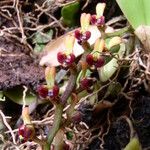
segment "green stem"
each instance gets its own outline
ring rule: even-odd
[[[44,150],[50,150],[50,147],[53,140],[60,127],[61,122],[62,118],[63,110],[63,106],[60,104],[56,104],[55,112],[54,117],[54,122],[52,127],[48,135],[47,143],[44,145]]]
[[[130,27],[132,26],[128,26],[126,27],[125,27],[119,30],[112,33],[107,33],[105,34],[105,38],[108,38],[116,36],[120,36],[124,34],[126,32],[134,30]]]

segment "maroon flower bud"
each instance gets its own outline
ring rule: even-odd
[[[94,66],[97,68],[101,67],[105,64],[105,60],[104,57],[101,56],[95,61]]]
[[[57,58],[58,62],[62,64],[63,62],[64,64],[64,62],[67,57],[65,53],[59,52],[58,51]]]
[[[59,88],[56,84],[53,88],[48,91],[48,96],[53,99],[58,97],[59,93]]]
[[[23,125],[19,127],[19,129],[18,133],[19,137],[22,142],[25,142],[32,139],[34,135],[35,131],[34,131],[33,127],[32,127],[29,125]]]
[[[48,88],[46,86],[42,85],[40,85],[37,89],[37,91],[40,97],[42,98],[46,98],[48,94]]]
[[[86,57],[86,61],[90,67],[91,66],[94,64],[94,58],[92,54],[88,54]]]

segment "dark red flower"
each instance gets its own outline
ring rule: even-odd
[[[37,89],[37,91],[40,97],[42,98],[46,98],[48,94],[48,88],[46,86],[42,85],[40,85]]]
[[[75,37],[78,41],[78,42],[80,45],[84,42],[88,40],[91,36],[91,32],[90,31],[86,31],[85,33],[80,32],[79,30],[75,30]]]
[[[66,59],[67,58],[66,54],[62,53],[63,52],[58,52],[57,57],[58,62],[62,64],[62,62],[63,64]]]
[[[94,58],[95,57],[91,54],[88,54],[86,57],[86,62],[87,62],[89,66],[95,66],[97,68],[101,67],[105,64],[105,60],[103,56],[98,56],[100,57]]]
[[[94,64],[94,58],[92,54],[88,54],[86,57],[86,61],[90,67],[91,66]]]
[[[22,142],[27,142],[25,141],[31,140],[34,134],[34,132],[33,128],[29,127],[26,125],[21,125],[19,128],[18,133],[19,137]]]
[[[96,15],[92,15],[91,18],[91,24],[94,25],[99,26],[103,26],[105,23],[105,17],[103,16],[99,17],[101,18],[96,18]]]
[[[93,79],[89,78],[85,78],[81,80],[80,84],[81,88],[87,90],[91,89],[91,86],[93,86]]]
[[[105,60],[104,57],[100,56],[94,63],[94,65],[96,68],[100,68],[101,67],[105,64]]]
[[[82,34],[79,30],[75,30],[74,35],[76,39],[80,40],[82,36]]]
[[[75,60],[75,55],[72,53],[71,53],[68,55],[64,54],[66,53],[59,52],[57,55],[58,62],[62,64],[62,66],[66,67],[72,64]]]

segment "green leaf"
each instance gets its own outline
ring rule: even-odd
[[[3,91],[0,91],[0,101],[5,101],[5,98],[3,94]]]
[[[42,52],[43,48],[44,50],[45,44],[36,44],[34,48],[34,52],[37,53]]]
[[[132,138],[129,143],[128,143],[124,149],[125,150],[141,150],[141,147],[138,139],[136,138]]]
[[[73,132],[69,131],[66,133],[66,135],[68,140],[72,140],[73,138]]]
[[[40,44],[45,44],[49,42],[52,38],[53,34],[53,30],[50,29],[50,30],[45,33],[41,32],[37,32],[35,35],[35,36],[33,40],[33,42],[37,44],[37,43]]]
[[[110,84],[105,95],[104,99],[108,97],[109,96],[113,96],[111,97],[115,98],[121,90],[122,88],[121,84],[118,82],[114,82]]]
[[[4,95],[14,102],[18,104],[23,105],[23,101],[22,97],[23,99],[23,94],[24,88],[22,87],[15,87],[17,88],[10,89],[4,92]],[[27,91],[25,99],[27,105],[28,105],[36,101],[37,98],[36,95],[35,95],[29,91]]]
[[[101,81],[104,82],[105,82],[111,78],[114,74],[118,68],[119,67],[118,60],[115,58],[112,59],[112,60],[107,63],[107,64],[102,67],[98,69],[99,76]],[[119,56],[119,58],[123,57],[123,56],[125,52],[125,44],[123,43],[121,44],[120,45],[120,49],[116,56],[116,57]]]
[[[61,9],[61,14],[63,18],[64,23],[68,26],[71,27],[76,25],[79,11],[80,9],[80,3],[78,2],[74,2],[65,6]]]
[[[135,29],[139,27],[141,25],[150,25],[150,9],[149,0],[117,0],[117,2],[119,5],[124,14],[130,23],[133,27]]]

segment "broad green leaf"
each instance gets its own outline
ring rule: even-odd
[[[149,0],[117,0],[117,2],[119,5],[124,14],[130,23],[133,27],[135,29],[139,27],[141,25],[150,25],[150,6],[149,2],[150,2]]]
[[[22,97],[23,99],[23,94],[24,88],[22,87],[15,87],[17,88],[10,89],[4,92],[4,95],[14,102],[21,105],[23,104],[23,100]],[[36,101],[37,98],[36,95],[35,95],[29,91],[27,91],[25,99],[27,105],[31,104]]]
[[[118,68],[119,67],[118,60],[115,58],[112,59],[112,60],[107,63],[107,64],[102,67],[98,69],[99,76],[101,81],[104,82],[110,79],[114,74]],[[117,52],[116,57],[119,56],[119,58],[123,57],[123,56],[125,52],[125,44],[123,43],[121,44],[120,45],[120,49],[118,53]]]
[[[76,2],[74,2],[63,7],[61,11],[61,14],[63,18],[64,23],[68,26],[71,27],[76,25],[77,21],[78,14],[80,9],[80,4],[77,0]]]
[[[129,143],[128,143],[124,149],[125,150],[141,150],[141,147],[138,139],[136,138],[132,138]]]

